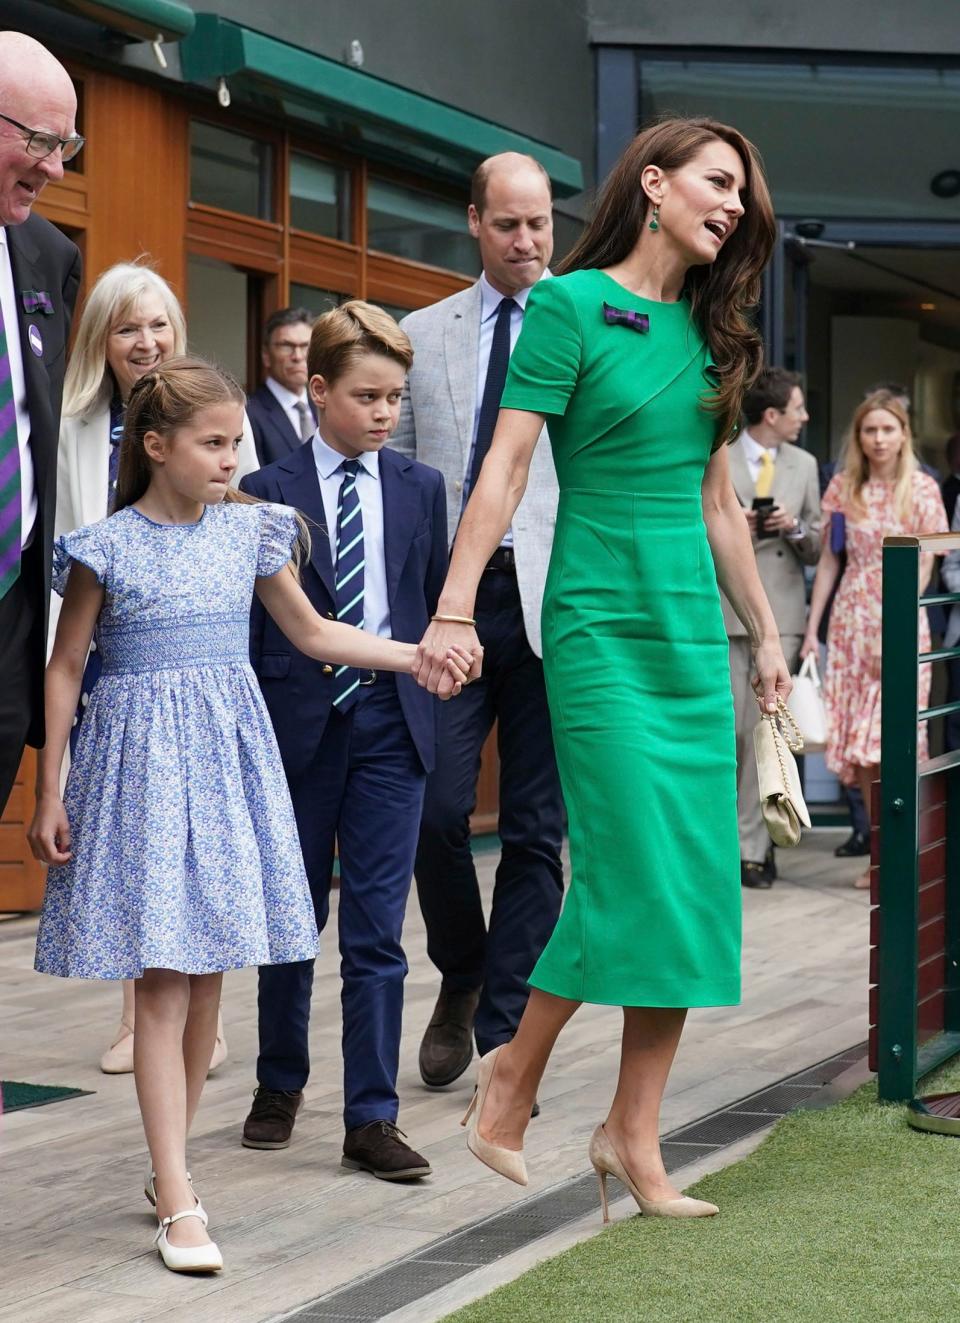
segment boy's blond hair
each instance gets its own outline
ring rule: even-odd
[[[413,362],[413,348],[408,336],[383,308],[355,298],[320,316],[313,325],[307,360],[309,377],[322,376],[328,384],[340,377],[363,355],[373,353],[391,358],[408,372]]]

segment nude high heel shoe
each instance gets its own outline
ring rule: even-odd
[[[606,1191],[606,1177],[612,1174],[627,1187],[638,1205],[642,1215],[681,1218],[708,1217],[719,1214],[719,1208],[711,1203],[684,1196],[672,1199],[652,1201],[642,1196],[620,1159],[602,1124],[595,1129],[590,1142],[589,1158],[597,1174],[600,1186],[602,1214],[604,1224],[610,1222]]]
[[[529,1183],[522,1151],[517,1151],[496,1145],[485,1139],[478,1132],[478,1124],[487,1092],[493,1076],[497,1057],[502,1047],[498,1047],[484,1055],[479,1064],[476,1090],[460,1125],[468,1126],[467,1145],[471,1152],[482,1162],[493,1170],[520,1185],[525,1186]]]

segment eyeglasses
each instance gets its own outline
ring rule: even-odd
[[[9,116],[0,114],[0,119],[15,127],[25,137],[27,153],[40,160],[52,155],[59,147],[61,151],[61,159],[65,163],[75,158],[85,143],[85,137],[75,134],[67,139],[50,132],[32,130]]]
[[[295,342],[287,340],[272,341],[271,347],[274,351],[287,355],[292,355],[296,353],[300,353],[306,355],[309,349],[309,342]]]

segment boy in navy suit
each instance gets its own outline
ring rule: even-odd
[[[429,1162],[402,1141],[396,1087],[406,962],[400,938],[415,856],[426,774],[434,767],[436,701],[410,677],[338,668],[308,659],[294,648],[257,603],[251,625],[251,656],[270,712],[288,779],[319,929],[327,922],[335,845],[340,849],[339,933],[342,985],[345,1128],[343,1165],[397,1181],[429,1175]],[[448,565],[444,481],[437,471],[383,448],[398,421],[402,387],[413,357],[410,341],[385,311],[355,299],[318,318],[312,330],[308,358],[310,394],[319,416],[316,435],[290,455],[244,478],[242,488],[257,497],[295,507],[307,517],[312,537],[310,559],[301,568],[303,587],[318,612],[398,640],[419,642],[436,605]],[[269,1149],[288,1146],[309,1070],[308,1036],[313,961],[260,968],[258,1087],[242,1133],[245,1147]]]

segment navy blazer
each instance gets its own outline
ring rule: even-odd
[[[291,421],[287,413],[265,382],[248,397],[246,409],[251,425],[260,466],[265,467],[289,455],[299,449],[304,443]],[[311,411],[315,418],[315,410],[308,398]]]
[[[29,638],[30,664],[37,677],[27,738],[29,745],[41,748],[45,741],[43,683],[56,500],[57,454],[67,344],[81,273],[79,249],[45,218],[32,214],[24,223],[6,227],[30,425],[30,443],[39,511],[34,534],[42,559],[42,585],[37,622]],[[48,295],[45,306],[29,296],[39,293]]]
[[[443,477],[437,470],[383,448],[379,462],[383,507],[386,573],[392,637],[398,641],[419,643],[438,602],[448,565],[446,503]],[[292,775],[304,769],[319,746],[332,707],[333,669],[301,653],[286,638],[255,597],[251,623],[251,656],[274,726],[285,767]],[[311,534],[310,560],[301,566],[301,584],[317,613],[332,619],[335,611],[334,568],[312,442],[306,442],[287,457],[242,478],[240,489],[261,499],[294,507],[307,518]],[[397,674],[397,690],[404,717],[425,772],[433,770],[436,753],[436,700],[409,675]]]

